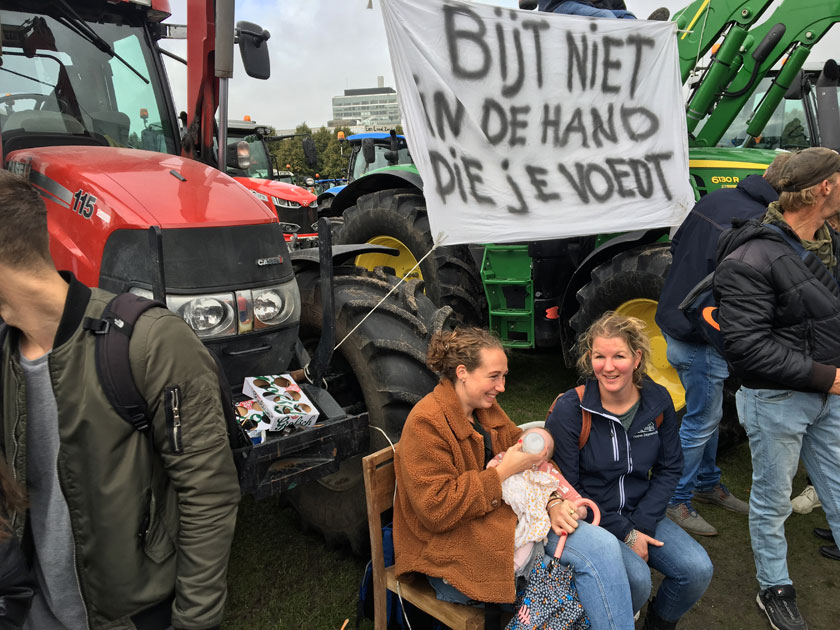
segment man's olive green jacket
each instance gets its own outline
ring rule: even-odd
[[[173,596],[172,623],[175,628],[194,629],[214,628],[221,622],[226,595],[226,573],[240,492],[227,437],[214,360],[182,319],[162,307],[145,311],[136,324],[130,346],[131,371],[152,417],[151,431],[140,433],[114,412],[101,388],[94,357],[95,335],[81,326],[85,317],[99,318],[113,295],[97,289],[88,289],[69,274],[62,274],[71,284],[48,364],[59,415],[58,475],[70,514],[75,545],[76,569],[90,628],[135,628],[130,617]],[[10,329],[2,351],[2,416],[0,446],[17,479],[25,485],[27,440],[38,440],[37,435],[27,435],[26,389],[17,349],[18,330]],[[173,387],[180,391],[181,440],[173,429],[171,402]],[[26,514],[14,514],[13,523],[17,536],[24,539]]]

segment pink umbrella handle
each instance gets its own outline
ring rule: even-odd
[[[582,497],[571,502],[577,507],[585,505],[592,511],[593,517],[592,524],[597,526],[600,522],[600,511],[596,503],[589,499]],[[565,546],[567,534],[565,531],[561,531],[555,550],[554,557],[559,559]]]

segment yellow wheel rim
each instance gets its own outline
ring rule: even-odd
[[[407,275],[411,278],[423,279],[420,268],[414,268],[418,262],[408,247],[398,239],[388,236],[378,236],[368,239],[368,243],[390,247],[398,250],[399,254],[395,256],[382,253],[368,253],[357,256],[355,260],[355,265],[371,270],[378,266],[390,267],[394,269],[397,277],[402,278]]]
[[[685,391],[677,373],[667,360],[666,355],[666,341],[660,329],[654,320],[658,302],[654,300],[640,298],[627,301],[615,309],[617,313],[641,319],[645,324],[645,331],[650,340],[651,350],[651,356],[646,370],[653,380],[666,388],[671,396],[676,410],[682,409],[685,405]]]

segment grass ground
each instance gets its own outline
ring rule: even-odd
[[[303,530],[293,511],[278,500],[256,502],[246,499],[241,506],[229,572],[230,597],[224,629],[259,630],[324,630],[341,628],[345,619],[350,619],[349,628],[354,628],[357,594],[366,561],[350,555],[348,549],[326,549],[322,539]],[[701,506],[702,514],[720,530],[720,536],[700,540],[713,560],[716,575],[702,600],[680,623],[680,630],[762,630],[770,627],[755,605],[757,585],[746,517],[732,514],[714,506]],[[808,515],[793,514],[786,524],[790,573],[797,590],[799,605],[812,630],[836,630],[840,625],[840,562],[824,559],[817,553],[821,542],[812,535],[812,528],[826,524],[823,512],[819,508]],[[508,390],[499,401],[516,423],[542,419],[555,394],[573,384],[574,374],[562,367],[562,360],[551,354],[517,353],[511,355]],[[747,498],[752,470],[746,443],[718,455],[725,481],[737,496]],[[804,487],[804,475],[800,472],[793,486],[796,494]],[[372,629],[372,623],[365,621],[361,628]]]

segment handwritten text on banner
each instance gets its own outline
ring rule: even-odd
[[[383,0],[383,12],[409,146],[422,177],[432,233],[437,244],[523,241],[678,225],[695,201],[688,177],[687,137],[681,93],[674,23],[585,18],[508,9],[454,0]]]

